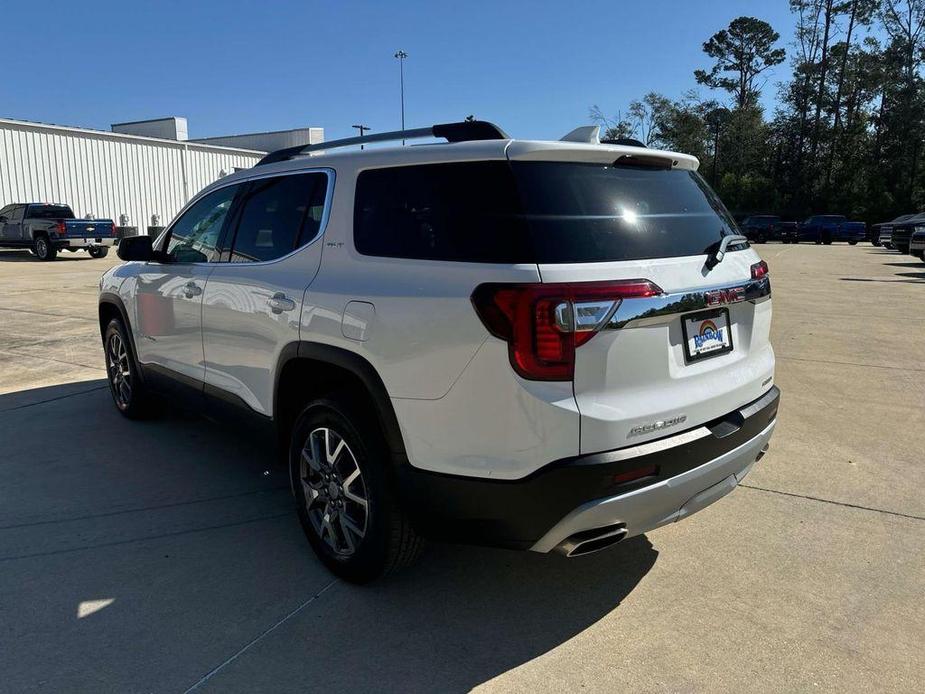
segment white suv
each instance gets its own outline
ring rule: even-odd
[[[445,137],[447,144],[350,150],[358,138],[271,153],[254,168],[223,178],[197,195],[158,239],[124,239],[118,253],[125,262],[101,279],[99,317],[112,393],[118,409],[131,418],[145,413],[153,393],[190,396],[198,409],[234,414],[274,433],[286,451],[299,518],[316,553],[335,574],[363,582],[413,558],[423,536],[578,556],[688,516],[731,491],[763,454],[776,422],[779,392],[773,384],[774,356],[769,340],[771,305],[767,266],[741,236],[718,198],[698,174],[695,157],[621,143],[599,143],[596,129],[582,128],[554,142],[514,140],[489,123],[469,122],[366,137],[361,141]]]

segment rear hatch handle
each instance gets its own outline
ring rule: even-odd
[[[748,238],[742,235],[735,234],[723,237],[717,250],[707,258],[705,265],[707,270],[711,270],[722,261],[729,245],[743,243],[748,243]]]

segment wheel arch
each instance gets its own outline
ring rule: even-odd
[[[144,382],[144,371],[140,367],[137,357],[137,352],[134,340],[134,336],[124,303],[118,295],[110,292],[104,292],[99,296],[98,315],[101,340],[105,340],[106,327],[113,318],[119,318],[124,326],[130,344],[132,360],[136,368],[136,372]]]
[[[285,436],[298,413],[299,406],[307,401],[343,389],[363,398],[369,414],[373,415],[389,448],[391,460],[396,464],[407,461],[406,452],[397,418],[385,385],[373,365],[362,356],[339,347],[305,341],[296,341],[284,346],[277,363],[273,397],[274,415],[280,435]]]

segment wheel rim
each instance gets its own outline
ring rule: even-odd
[[[47,245],[44,239],[38,239],[36,243],[36,249],[37,255],[41,258],[45,258],[47,254]]]
[[[125,409],[131,404],[132,385],[131,369],[127,351],[121,337],[118,333],[114,333],[110,336],[107,346],[107,366],[111,389],[117,404],[121,409]]]
[[[369,515],[369,503],[366,485],[354,454],[341,436],[330,428],[320,427],[310,433],[301,453],[300,466],[300,478],[307,514],[314,531],[333,553],[339,556],[353,555],[366,534]]]

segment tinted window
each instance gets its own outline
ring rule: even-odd
[[[410,258],[509,263],[521,262],[530,256],[529,241],[524,220],[519,216],[520,208],[513,174],[507,161],[428,165],[368,170],[361,173],[357,183],[354,228],[356,249],[361,253],[369,255]]]
[[[224,223],[236,193],[241,188],[239,184],[224,187],[205,196],[186,211],[171,228],[167,239],[166,252],[173,262],[215,262],[218,258],[218,245]]]
[[[243,196],[231,256],[231,262],[256,262],[276,259],[311,241],[317,236],[323,214],[327,177],[324,173],[310,173],[281,176],[253,181]]]
[[[543,162],[483,162],[379,169],[365,172],[358,178],[355,217],[355,243],[360,253],[396,257],[509,263],[514,262],[562,263],[627,260],[704,254],[725,235],[736,233],[735,224],[713,191],[696,172],[622,167],[598,164]]]
[[[26,217],[33,219],[73,219],[74,215],[71,209],[65,205],[30,205]]]

